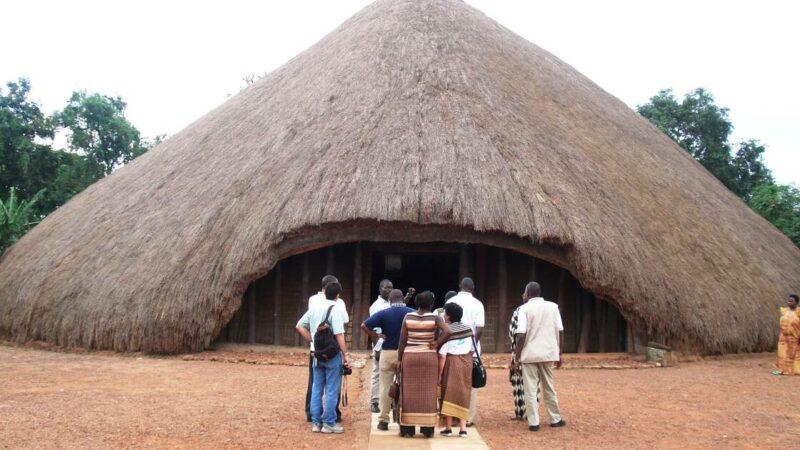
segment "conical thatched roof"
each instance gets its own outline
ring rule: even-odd
[[[563,62],[457,0],[379,0],[347,21],[324,39],[131,164],[87,189],[36,227],[5,254],[0,266],[0,334],[19,340],[39,339],[67,346],[167,352],[199,350],[209,343],[232,316],[248,283],[269,271],[278,258],[333,242],[360,239],[442,239],[499,243],[544,257],[571,270],[587,289],[616,303],[630,321],[705,351],[744,351],[770,348],[775,342],[777,308],[789,290],[800,291],[800,249],[728,191],[686,153],[640,116]]]

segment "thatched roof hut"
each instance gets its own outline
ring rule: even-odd
[[[379,0],[351,18],[319,42],[124,168],[93,185],[43,221],[4,254],[0,266],[0,335],[16,340],[41,340],[66,346],[153,352],[199,351],[210,343],[238,310],[248,284],[269,272],[281,258],[341,242],[374,241],[479,243],[516,250],[565,268],[589,291],[612,302],[630,323],[702,352],[766,350],[774,346],[777,308],[790,290],[800,291],[800,249],[742,202],[655,127],[565,63],[463,3],[455,0]]]

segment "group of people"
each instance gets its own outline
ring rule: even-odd
[[[425,437],[432,437],[438,423],[441,436],[467,436],[467,428],[475,424],[477,408],[477,391],[473,387],[474,360],[481,355],[480,341],[485,322],[484,304],[474,296],[475,284],[471,278],[463,278],[459,286],[459,292],[451,291],[446,294],[444,307],[434,310],[435,296],[430,290],[417,294],[413,287],[405,293],[395,288],[390,280],[380,281],[378,298],[369,307],[369,316],[360,327],[372,340],[371,412],[379,414],[377,429],[388,430],[390,419],[399,423],[401,437],[414,437],[417,426]],[[543,300],[539,283],[529,282],[522,295],[523,302],[513,313],[510,329],[512,351],[511,376],[516,418],[527,419],[529,431],[539,431],[539,396],[543,396],[551,428],[567,425],[560,415],[551,367],[561,368],[563,328],[557,304]],[[335,276],[327,275],[322,279],[322,290],[310,298],[308,310],[297,323],[296,330],[309,342],[310,348],[306,414],[314,432],[342,433],[340,405],[343,373],[349,372],[351,362],[344,337],[344,326],[349,320],[344,301],[339,297],[342,289]],[[314,351],[314,334],[328,330],[334,336],[340,351],[336,357],[324,359]],[[458,434],[452,428],[457,425]]]

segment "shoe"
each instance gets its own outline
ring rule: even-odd
[[[474,424],[476,423],[469,421],[466,423],[466,427],[472,427],[476,425]]]
[[[458,436],[461,438],[467,438],[467,431],[460,431]]]
[[[443,429],[440,431],[440,435],[445,437],[449,437],[452,436],[452,430],[448,428],[447,429]]]
[[[319,433],[321,430],[321,424],[315,423],[313,423],[312,426],[312,432],[317,433]]]
[[[383,431],[388,431],[388,423],[386,422],[382,422],[382,421],[378,423],[377,428],[378,430]]]
[[[566,426],[566,422],[562,419],[558,421],[558,422],[550,424],[550,427],[562,427]]]
[[[379,413],[380,411],[378,403],[372,403],[371,406],[371,412],[374,413]]]
[[[540,427],[540,425],[529,425],[528,429],[530,430],[528,431],[539,431]]]
[[[344,430],[342,426],[338,425],[330,425],[324,424],[321,429],[321,433],[326,434],[340,434],[344,432]]]

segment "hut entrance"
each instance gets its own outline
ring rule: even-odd
[[[358,325],[368,316],[369,305],[377,298],[379,281],[388,277],[396,287],[406,290],[411,285],[417,290],[433,290],[440,304],[448,290],[457,290],[459,278],[470,275],[476,282],[476,297],[483,301],[486,314],[486,324],[482,338],[483,347],[488,351],[505,352],[509,348],[508,325],[512,313],[521,302],[522,291],[529,280],[536,280],[542,285],[544,298],[559,303],[565,330],[564,337],[565,352],[617,352],[631,350],[632,344],[626,322],[614,304],[588,293],[567,270],[540,259],[514,251],[482,244],[379,242],[357,242],[331,246],[288,257],[278,262],[271,272],[251,284],[244,295],[241,307],[220,334],[220,341],[285,345],[302,345],[294,329],[296,322],[306,310],[308,297],[320,290],[320,280],[326,274],[336,274],[343,287],[342,297],[348,306],[351,321],[347,328],[347,337],[353,349],[366,349],[368,344]]]
[[[368,301],[374,301],[378,291],[380,281],[384,279],[390,279],[395,288],[405,291],[410,287],[416,288],[418,292],[429,290],[434,293],[436,300],[436,307],[442,306],[444,302],[444,296],[448,290],[457,290],[459,279],[459,250],[457,246],[441,244],[437,245],[393,245],[377,246],[372,254],[370,289],[372,295]]]

